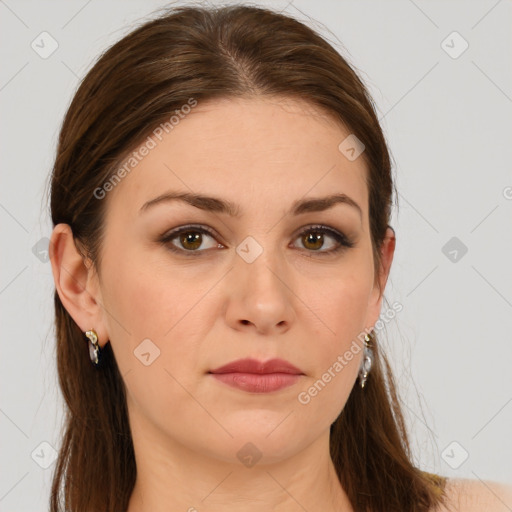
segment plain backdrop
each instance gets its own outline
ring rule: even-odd
[[[394,161],[399,207],[394,209],[392,223],[397,235],[396,254],[385,295],[390,305],[397,300],[403,307],[380,337],[394,369],[410,431],[416,463],[425,469],[449,476],[512,483],[512,228],[512,58],[512,3],[508,1],[412,1],[276,1],[255,3],[286,11],[319,31],[356,67],[374,97]],[[0,268],[0,295],[2,318],[0,412],[1,452],[0,511],[47,511],[55,450],[60,445],[63,408],[56,375],[53,318],[53,279],[44,244],[52,229],[47,206],[46,189],[62,118],[79,82],[99,54],[166,3],[161,1],[42,1],[0,0],[0,47],[1,169],[0,208],[2,258]]]

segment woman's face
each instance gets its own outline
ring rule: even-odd
[[[358,334],[373,327],[380,313],[381,300],[374,276],[368,213],[367,171],[363,158],[349,159],[337,147],[350,134],[303,102],[262,99],[239,99],[200,103],[168,133],[153,138],[155,145],[106,196],[107,208],[105,236],[102,248],[101,277],[91,289],[100,305],[94,325],[102,345],[109,339],[126,386],[129,413],[134,439],[145,437],[170,450],[185,449],[227,461],[241,461],[245,454],[261,456],[260,464],[291,456],[326,434],[343,408],[355,382],[362,356]],[[246,357],[264,361],[274,358],[286,359],[303,373],[291,379],[286,387],[265,392],[244,386],[244,377],[237,377],[241,387],[233,387],[208,372],[223,365]],[[196,201],[196,206],[177,200],[151,201],[169,193],[207,196],[217,199]],[[351,198],[320,209],[315,201],[300,209],[301,203],[337,194]],[[238,215],[221,208],[222,203],[229,203]],[[169,232],[191,224],[181,235]],[[343,357],[348,350],[354,354],[350,361]],[[388,249],[387,263],[391,263],[392,249]],[[317,392],[309,391],[317,382]]]

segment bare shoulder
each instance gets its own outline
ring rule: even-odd
[[[446,483],[446,493],[447,497],[446,504],[432,512],[510,512],[512,509],[512,485],[498,482],[472,479],[453,479],[449,478]]]

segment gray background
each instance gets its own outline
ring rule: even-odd
[[[512,336],[512,226],[511,126],[512,122],[512,5],[510,1],[331,1],[255,2],[281,9],[319,29],[361,73],[374,97],[395,162],[400,209],[394,211],[393,224],[397,233],[397,249],[386,294],[389,304],[399,301],[404,309],[388,324],[383,342],[392,362],[410,428],[416,461],[422,468],[450,476],[512,483]],[[54,449],[59,446],[62,405],[54,364],[53,281],[44,245],[52,230],[46,205],[46,188],[61,120],[78,83],[99,53],[149,16],[154,9],[168,3],[158,1],[0,1],[0,48],[1,168],[0,211],[2,250],[0,285],[2,340],[0,408],[1,456],[0,511],[47,511]],[[59,44],[55,52],[43,59],[31,46],[33,41],[48,52],[51,42],[44,30]]]

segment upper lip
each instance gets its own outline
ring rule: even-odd
[[[302,371],[287,361],[282,359],[272,359],[265,362],[250,358],[236,360],[212,370],[208,373],[222,374],[223,373],[242,373],[265,374],[276,373],[299,374],[303,374]]]

